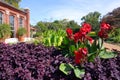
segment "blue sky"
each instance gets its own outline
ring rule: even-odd
[[[20,7],[25,8],[29,8],[30,10],[30,22],[33,26],[34,25],[39,21],[46,21],[61,20],[63,19],[74,20],[80,24],[81,20],[81,16],[82,17],[86,15],[90,12],[98,11],[99,12],[103,15],[102,16],[109,12],[110,12],[114,9],[120,7],[120,0],[22,0],[21,4],[20,2]]]

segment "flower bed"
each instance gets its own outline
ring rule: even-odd
[[[109,24],[105,23],[101,23],[99,31],[93,33],[91,34],[95,37],[94,38],[89,35],[91,35],[90,33],[92,29],[91,25],[87,23],[83,23],[83,24],[79,31],[75,33],[69,27],[66,31],[68,36],[58,36],[62,38],[57,38],[56,35],[52,36],[50,41],[49,39],[50,45],[47,45],[48,43],[46,45],[51,47],[46,47],[40,44],[36,45],[35,44],[19,43],[11,45],[3,43],[0,43],[0,80],[58,80],[56,79],[63,80],[112,80],[119,80],[120,78],[120,67],[119,69],[120,63],[119,64],[120,59],[120,55],[117,53],[113,51],[107,51],[103,44],[104,39],[108,38],[108,34],[112,28]],[[55,44],[59,42],[59,45]],[[53,46],[51,45],[55,46],[57,47],[52,47]]]
[[[85,76],[86,78],[83,79],[88,80],[119,80],[120,78],[120,62],[119,64],[120,60],[120,55],[118,57],[109,59],[96,59],[94,63],[90,62],[91,63],[86,63],[85,66],[86,73]],[[118,53],[120,54],[120,52]]]
[[[7,44],[5,44],[1,43],[0,46],[0,80],[43,80],[56,79],[58,78],[60,73],[59,68],[60,63],[65,62],[71,61],[67,58],[64,58],[60,52],[58,51],[53,47],[46,47],[40,44],[36,46],[33,44],[20,43],[11,45]]]
[[[79,80],[78,77],[77,79],[71,70],[67,76],[59,70],[59,65],[62,63],[70,63],[75,66],[76,66],[75,62],[73,58],[74,57],[68,58],[64,58],[66,57],[62,56],[61,52],[53,47],[46,47],[40,44],[36,46],[37,45],[32,44],[20,43],[12,45],[11,45],[0,43],[0,80]],[[92,62],[88,63],[88,62],[84,64],[85,72],[86,72],[85,75],[82,79],[83,80],[96,80],[100,79],[105,80],[119,80],[120,78],[120,58],[120,54],[118,57],[111,59],[96,59],[95,62],[91,63]]]

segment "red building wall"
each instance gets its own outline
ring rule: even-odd
[[[4,2],[0,1],[0,12],[2,12],[3,16],[3,23],[5,23],[9,24],[10,21],[9,18],[10,15],[14,16],[14,24],[15,32],[15,36],[16,38],[16,33],[19,27],[20,27],[19,24],[19,18],[22,18],[23,20],[23,26],[21,27],[25,27],[27,31],[26,37],[30,37],[30,13],[29,9],[27,9],[21,10],[14,7]]]

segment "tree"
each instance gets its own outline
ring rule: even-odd
[[[112,26],[116,27],[120,27],[120,7],[117,8],[113,10],[113,11],[106,14],[102,19],[103,22],[107,22],[108,23]]]
[[[76,24],[78,23],[73,20],[72,20],[68,22],[67,27],[74,29],[72,30],[74,31],[78,31],[80,27],[80,25]]]
[[[38,31],[39,32],[43,32],[47,30],[47,28],[44,23],[45,22],[38,22],[36,26],[36,27]]]
[[[56,20],[52,22],[43,22],[41,21],[37,23],[35,27],[36,27],[37,31],[37,33],[42,33],[48,30],[57,30],[55,31],[62,29],[62,30],[66,30],[67,27],[69,27],[76,31],[76,30],[80,28],[80,24],[79,26],[74,20],[69,21],[66,19],[62,19],[64,20]]]
[[[56,25],[57,29],[61,29],[65,30],[67,26],[67,24],[70,22],[66,19],[62,19],[64,20],[56,20],[51,24]]]
[[[52,23],[51,24],[48,28],[50,29],[57,30],[62,29],[62,25],[59,23],[54,22]]]
[[[6,2],[12,5],[17,8],[19,8],[19,2],[20,4],[21,0],[3,0]]]
[[[95,11],[96,12],[91,12],[87,14],[87,15],[82,17],[81,20],[83,20],[83,22],[87,22],[87,23],[91,24],[93,32],[94,31],[95,31],[99,29],[100,16],[101,14],[99,12]]]

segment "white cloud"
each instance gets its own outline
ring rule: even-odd
[[[54,20],[58,19],[58,20],[62,19],[66,19],[65,18],[70,20],[74,20],[78,22],[79,24],[81,21],[81,17],[85,16],[86,15],[90,12],[98,11],[99,12],[103,15],[102,16],[108,13],[109,12],[110,12],[114,9],[118,7],[120,7],[120,0],[60,0],[60,2],[55,0],[56,1],[52,0],[51,0],[51,4],[50,2],[49,4],[45,6],[41,4],[41,6],[40,4],[38,8],[38,5],[33,5],[37,7],[37,10],[33,8],[34,9],[33,12],[31,10],[31,13],[35,13],[31,15],[33,16],[33,18],[37,21],[33,21],[31,22],[36,22],[40,20],[38,19],[45,20],[50,20],[50,19]],[[47,2],[44,2],[49,0],[46,0],[42,1],[45,3]],[[39,3],[39,2],[40,1],[36,2]],[[56,3],[53,3],[54,2]]]
[[[109,12],[113,11],[113,9],[120,7],[120,0],[116,0],[112,2],[107,6],[105,6],[105,12]]]
[[[79,23],[80,23],[81,19],[81,17],[82,17],[87,14],[78,10],[72,9],[60,9],[58,10],[51,11],[48,15],[50,16],[49,17],[56,19],[63,19],[74,20]]]

